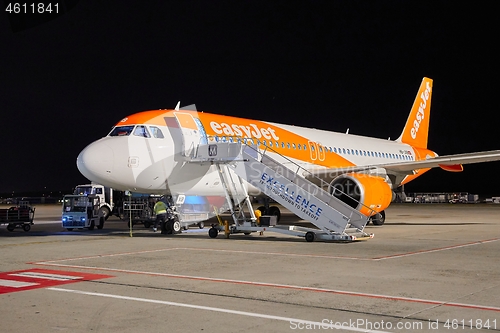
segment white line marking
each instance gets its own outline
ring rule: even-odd
[[[183,249],[181,248],[165,248],[167,249],[148,250],[131,252],[127,252],[111,254],[100,255],[81,257],[70,258],[53,260],[41,262],[35,262],[31,264],[38,264],[43,265],[47,263],[61,262],[66,261],[70,261],[83,260],[101,258],[109,257],[122,256],[134,254],[152,253],[166,251]]]
[[[26,277],[43,279],[59,281],[64,281],[82,279],[82,277],[76,276],[60,275],[56,274],[52,274],[35,272],[31,272],[27,271],[29,272],[16,273],[8,274],[9,276],[13,276]]]
[[[385,256],[370,259],[376,261],[383,260],[392,259],[405,257],[410,256],[430,253],[443,251],[461,248],[478,245],[499,241],[500,238],[495,238],[497,239],[482,240],[464,244],[461,244],[431,249],[427,250],[423,250],[405,253]]]
[[[124,296],[120,295],[107,294],[67,289],[57,288],[52,287],[47,290],[68,292],[78,294],[102,297],[150,303],[181,307],[202,310],[218,312],[237,315],[283,321],[289,322],[290,324],[294,323],[308,325],[316,325],[312,327],[317,327],[323,329],[339,329],[358,332],[389,333],[388,331],[370,330],[366,329],[332,324],[305,320],[296,318],[276,316],[265,314],[256,313],[220,308],[173,302],[142,298]]]
[[[131,270],[100,267],[90,267],[73,265],[55,264],[46,264],[60,267],[64,267],[84,269],[94,269],[106,271],[156,276],[158,276],[203,281],[228,283],[253,286],[290,289],[304,291],[318,292],[352,296],[356,296],[369,298],[408,302],[414,303],[431,304],[439,306],[446,306],[500,312],[500,307],[471,304],[425,299],[414,298],[408,297],[366,293],[332,289],[302,286],[252,281],[239,280],[216,278],[197,276],[182,275],[166,273],[139,271]]]
[[[424,254],[449,250],[466,247],[480,245],[492,242],[500,241],[500,238],[493,238],[495,239],[480,240],[464,244],[460,244],[444,247],[397,254],[370,258],[343,256],[320,255],[314,254],[298,254],[290,253],[270,252],[235,250],[214,249],[200,248],[185,248],[181,247],[150,250],[139,251],[100,255],[52,260],[51,261],[37,262],[33,262],[32,264],[44,265],[48,263],[93,259],[98,258],[121,256],[137,254],[151,253],[176,250],[187,251],[203,251],[218,252],[235,253],[259,255],[270,256],[268,255],[278,256],[303,257],[325,259],[341,259],[348,260],[371,261],[377,261],[400,258],[404,257]]]
[[[22,282],[20,281],[10,280],[0,279],[0,286],[7,287],[16,288],[31,287],[29,286],[39,285],[39,283]]]
[[[276,256],[304,257],[311,258],[334,259],[338,259],[361,260],[374,260],[371,258],[352,257],[346,256],[336,256],[326,255],[304,254],[296,254],[292,253],[272,252],[253,251],[237,250],[212,249],[200,248],[177,248],[180,250],[200,251],[223,252],[249,254],[263,255],[267,256],[271,255]]]

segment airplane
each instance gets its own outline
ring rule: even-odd
[[[427,148],[433,79],[424,77],[418,90],[416,97],[401,135],[395,140],[383,139],[302,127],[197,111],[195,105],[181,108],[180,103],[173,109],[150,110],[133,114],[120,120],[107,135],[84,148],[77,158],[77,166],[82,175],[92,181],[116,189],[142,193],[178,195],[225,196],[220,174],[212,163],[201,163],[195,159],[199,147],[215,142],[239,142],[252,145],[259,150],[264,150],[284,166],[291,169],[300,167],[310,173],[303,177],[317,177],[330,185],[330,192],[348,194],[337,196],[350,205],[353,199],[369,209],[361,210],[376,225],[382,225],[385,220],[385,210],[391,203],[395,189],[419,177],[432,168],[439,167],[445,171],[460,172],[463,164],[486,162],[500,160],[500,150],[441,156]],[[259,207],[263,214],[280,215],[278,207],[266,205]],[[249,195],[262,195],[261,190],[246,182]]]

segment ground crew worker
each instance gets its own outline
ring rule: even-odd
[[[258,209],[254,211],[254,212],[256,219],[257,224],[260,225],[260,218],[262,214],[261,210]]]
[[[156,232],[157,230],[158,223],[161,222],[162,230],[165,223],[167,211],[167,206],[163,201],[159,200],[158,200],[154,206],[154,211],[156,215],[156,219],[154,224],[153,231]]]

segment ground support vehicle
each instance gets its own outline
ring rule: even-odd
[[[27,201],[21,201],[18,206],[14,206],[6,209],[0,209],[0,224],[7,224],[7,230],[12,232],[17,228],[22,228],[26,233],[30,230],[33,223],[35,208],[30,206]]]
[[[154,212],[154,204],[158,198],[150,196],[133,196],[128,199],[124,200],[122,206],[119,210],[119,217],[128,223],[129,227],[138,224],[143,224],[145,228],[150,228],[156,222],[156,216]],[[204,222],[203,221],[209,218],[208,213],[195,212],[186,210],[181,212],[170,202],[168,212],[167,210],[166,225],[167,233],[181,233],[182,229],[187,230],[189,226],[196,225],[203,230],[204,226]]]
[[[93,230],[95,226],[99,229],[103,229],[105,218],[99,204],[99,197],[95,195],[65,195],[63,199],[62,226],[68,230],[88,228],[89,230]]]
[[[99,197],[99,207],[106,221],[114,212],[115,214],[114,192],[113,188],[106,187],[99,184],[93,183],[91,184],[79,185],[75,187],[73,195],[88,195],[92,194]]]
[[[153,208],[154,204],[150,202],[150,198],[143,196],[139,197],[135,197],[124,200],[122,205],[119,209],[119,216],[122,220],[127,222],[129,226],[137,224],[143,224],[145,228],[149,228],[154,223]]]

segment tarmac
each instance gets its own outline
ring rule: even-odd
[[[2,317],[0,332],[218,332],[282,332],[305,331],[372,332],[500,332],[500,204],[393,204],[387,210],[386,224],[380,227],[369,225],[364,230],[375,234],[372,240],[344,243],[316,241],[309,243],[302,238],[270,232],[232,235],[226,239],[222,233],[216,239],[208,238],[208,229],[191,228],[179,235],[164,235],[135,224],[131,233],[126,223],[112,216],[101,229],[68,231],[61,227],[59,205],[36,206],[34,224],[28,233],[19,228],[10,233],[4,225],[0,225],[0,248],[2,255],[0,278],[0,310]],[[308,224],[284,210],[280,224]]]

